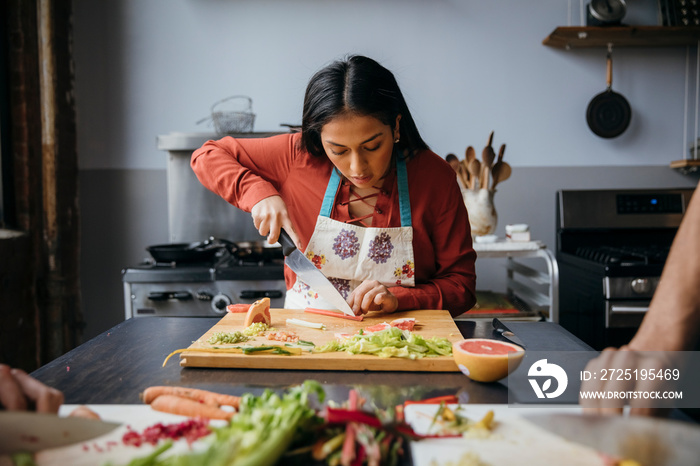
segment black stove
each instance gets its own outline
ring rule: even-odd
[[[284,279],[284,258],[280,248],[268,248],[242,245],[231,249],[222,248],[212,259],[204,261],[156,262],[152,257],[122,271],[125,302],[125,317],[158,316],[200,316],[205,317],[220,316],[226,313],[226,308],[229,304],[250,303],[263,297],[269,297],[273,308],[283,308],[286,289]]]
[[[596,349],[627,344],[641,323],[657,285],[671,245],[693,191],[692,189],[661,189],[657,190],[606,190],[558,191],[557,196],[557,239],[556,254],[559,270],[560,324]]]

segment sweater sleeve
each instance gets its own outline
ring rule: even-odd
[[[292,161],[297,154],[294,134],[286,134],[265,138],[239,138],[225,137],[219,140],[210,140],[194,152],[191,159],[191,166],[199,181],[208,189],[242,210],[249,212],[256,203],[265,198],[279,194],[281,184],[289,172]]]

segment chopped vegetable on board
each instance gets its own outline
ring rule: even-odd
[[[452,344],[448,339],[438,337],[426,338],[411,332],[401,330],[395,327],[390,327],[386,329],[371,333],[357,334],[340,340],[336,339],[313,351],[321,353],[337,351],[343,351],[353,354],[372,354],[381,357],[396,357],[412,359],[427,357],[452,356]]]

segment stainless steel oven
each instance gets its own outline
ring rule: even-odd
[[[560,324],[596,349],[625,344],[632,338],[644,317],[659,280],[670,247],[693,191],[692,189],[657,189],[653,190],[564,190],[557,192],[556,207],[557,238],[556,253],[559,269]]]

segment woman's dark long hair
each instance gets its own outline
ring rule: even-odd
[[[347,112],[374,117],[394,129],[397,116],[402,115],[399,125],[400,133],[400,141],[395,147],[408,158],[419,150],[429,148],[421,137],[394,76],[390,71],[372,59],[362,56],[355,55],[341,61],[336,61],[316,73],[311,79],[307,87],[304,101],[302,123],[301,148],[316,156],[324,156],[325,152],[321,142],[321,131],[324,125],[336,117]]]

